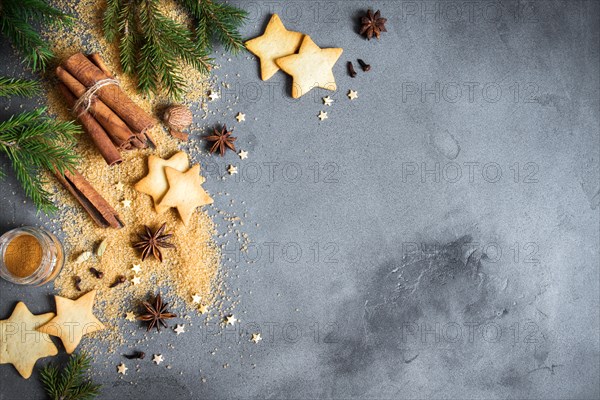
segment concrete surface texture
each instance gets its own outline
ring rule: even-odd
[[[316,90],[297,101],[289,98],[291,79],[280,72],[268,82],[260,82],[257,60],[245,54],[235,57],[217,52],[217,78],[230,86],[221,90],[222,104],[208,106],[224,109],[227,99],[235,101],[229,120],[239,111],[246,113],[246,123],[235,129],[250,156],[233,178],[219,179],[228,165],[218,157],[199,156],[208,177],[205,187],[210,193],[227,192],[230,196],[215,196],[216,205],[234,212],[247,212],[246,227],[255,252],[242,254],[227,245],[225,266],[231,270],[228,286],[239,293],[238,326],[230,330],[200,328],[177,338],[156,337],[146,353],[160,348],[172,369],[145,364],[121,380],[114,368],[123,358],[116,353],[97,363],[104,398],[160,399],[173,398],[347,399],[458,398],[599,399],[599,207],[600,203],[599,136],[599,3],[595,1],[448,1],[343,1],[233,1],[250,12],[250,20],[243,30],[244,37],[259,36],[273,11],[279,14],[288,28],[308,33],[320,47],[343,47],[344,53],[334,69],[339,91]],[[10,176],[0,187],[2,232],[18,225],[43,223]],[[6,318],[17,300],[24,300],[35,313],[51,307],[52,286],[25,289],[0,281],[0,316]],[[41,398],[40,385],[20,379],[12,367],[1,366],[0,399]],[[380,41],[366,41],[357,34],[358,16],[368,7],[378,8],[389,21]],[[2,40],[2,74],[18,75],[22,67]],[[344,63],[359,58],[366,60],[373,69],[349,78]],[[257,345],[248,341],[248,332],[262,331],[263,341]],[[0,111],[3,118],[19,107],[11,103]],[[345,96],[349,89],[357,90],[360,98],[351,101]],[[329,94],[336,100],[330,108],[320,98]],[[323,109],[330,117],[322,123],[316,116]],[[207,123],[223,122],[224,117],[212,115]]]

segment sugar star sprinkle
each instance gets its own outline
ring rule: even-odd
[[[137,285],[141,283],[141,278],[138,276],[134,276],[131,280],[131,281],[133,285]]]
[[[124,184],[120,182],[119,181],[116,185],[115,183],[115,189],[120,192],[124,190]]]
[[[195,295],[192,295],[192,298],[193,304],[199,304],[201,301],[201,296],[197,294],[193,294]]]
[[[226,325],[234,325],[237,321],[237,320],[234,315],[230,315],[225,317],[225,321],[224,321]]]
[[[132,322],[136,320],[136,317],[134,313],[132,312],[127,312],[125,318],[127,321],[131,321]]]
[[[158,365],[165,360],[161,354],[154,354],[153,357],[152,361]]]
[[[208,306],[204,304],[200,305],[198,309],[201,314],[204,314],[208,312]]]
[[[182,333],[185,333],[184,325],[177,324],[174,330],[177,334],[178,335]]]
[[[259,333],[254,333],[253,335],[252,333],[251,341],[255,343],[255,344],[259,343],[262,339],[261,334]]]
[[[323,102],[326,106],[331,106],[334,101],[330,96],[327,96],[322,98]]]
[[[322,121],[328,118],[327,112],[321,111],[320,112],[318,116],[318,118]]]
[[[237,167],[233,165],[229,165],[228,170],[227,170],[230,175],[237,174],[238,172],[238,167]]]
[[[236,117],[235,117],[238,122],[246,121],[245,120],[246,115],[243,113],[239,112]]]
[[[122,363],[121,364],[117,366],[118,373],[124,375],[127,373],[125,372],[129,369],[124,365],[126,364]]]
[[[244,150],[241,150],[238,154],[240,158],[240,159],[244,160],[248,158],[248,152]]]
[[[211,91],[208,97],[209,97],[210,101],[213,101],[220,98],[219,93],[215,91]]]
[[[125,208],[130,208],[131,206],[131,201],[129,200],[123,200],[121,203],[124,209]]]
[[[347,95],[350,100],[354,100],[354,99],[358,98],[358,94],[357,91],[351,90],[350,89]]]
[[[137,274],[141,272],[141,265],[139,264],[134,264],[131,268],[132,271]]]

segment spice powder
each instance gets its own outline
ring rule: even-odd
[[[36,271],[40,265],[42,260],[43,252],[42,246],[34,236],[27,234],[23,234],[14,238],[7,246],[4,256],[4,262],[8,271],[14,276],[19,278],[23,278],[31,276]]]

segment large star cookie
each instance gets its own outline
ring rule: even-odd
[[[93,307],[96,290],[92,290],[76,300],[72,300],[58,296],[55,296],[57,314],[54,318],[44,325],[37,329],[40,332],[59,337],[62,341],[66,351],[70,354],[75,350],[84,335],[104,329],[104,325],[93,315]]]
[[[302,40],[303,34],[299,32],[291,31],[286,29],[277,14],[273,14],[262,36],[260,36],[245,42],[246,48],[260,59],[261,71],[261,76],[262,80],[268,80],[280,69],[274,61],[278,58],[293,54],[298,50]]]
[[[159,204],[160,207],[176,207],[184,224],[188,225],[194,211],[197,207],[213,203],[213,199],[209,196],[201,186],[205,179],[200,174],[200,166],[196,165],[186,172],[181,172],[169,167],[165,168],[169,188]]]
[[[167,160],[161,158],[153,155],[149,156],[148,160],[149,174],[133,186],[138,191],[150,195],[153,199],[156,212],[160,214],[169,209],[158,205],[168,189],[168,184],[164,168],[169,167],[181,172],[186,172],[189,168],[189,163],[187,155],[183,152],[178,152]]]
[[[285,72],[293,77],[292,98],[298,98],[309,91],[314,87],[319,87],[330,90],[336,90],[335,78],[332,71],[334,65],[341,55],[344,49],[339,48],[321,48],[316,45],[308,35],[305,35],[298,53],[283,57],[276,60],[277,65]]]
[[[23,302],[19,302],[16,306],[12,314],[8,319],[0,321],[0,364],[12,363],[22,377],[26,379],[31,376],[36,361],[40,358],[57,355],[58,351],[56,347],[48,335],[35,330],[55,317],[53,313],[47,313],[34,316]]]

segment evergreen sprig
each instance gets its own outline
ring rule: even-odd
[[[128,74],[137,75],[139,90],[144,93],[157,93],[164,88],[169,96],[175,98],[180,98],[183,93],[184,82],[180,62],[185,62],[202,72],[207,72],[210,68],[210,60],[205,51],[194,43],[192,32],[185,26],[167,17],[160,12],[158,0],[108,0],[104,16],[103,27],[106,38],[110,41],[119,40],[120,54],[120,59],[123,70]]]
[[[8,38],[13,44],[23,55],[26,63],[35,71],[40,70],[44,70],[48,63],[54,56],[54,55],[49,45],[33,27],[32,23],[42,23],[57,26],[71,25],[72,21],[71,17],[48,4],[45,0],[2,0],[0,3],[0,30],[4,36]]]
[[[124,72],[138,77],[138,90],[144,93],[159,93],[163,88],[171,98],[181,98],[185,85],[180,62],[185,62],[204,74],[210,70],[212,61],[209,57],[212,47],[212,40],[219,40],[228,51],[236,52],[243,48],[242,38],[237,29],[246,17],[246,12],[231,6],[217,3],[212,0],[177,0],[189,12],[196,22],[196,28],[192,31],[186,25],[178,23],[162,14],[159,8],[159,0],[107,0],[103,23],[104,34],[109,42],[119,41],[120,61]]]
[[[80,133],[80,127],[72,122],[58,121],[46,115],[46,108],[39,108],[32,111],[23,112],[12,116],[7,120],[0,123],[0,153],[6,154],[11,163],[17,179],[23,187],[27,196],[32,199],[38,210],[48,213],[57,210],[50,199],[51,194],[43,188],[45,183],[42,173],[42,169],[57,170],[62,173],[73,170],[78,158],[73,150],[76,135]],[[38,90],[37,83],[30,81],[0,77],[0,96],[24,95],[33,96]],[[5,177],[5,172],[0,169],[0,178]]]
[[[62,371],[55,365],[49,364],[42,369],[40,373],[43,385],[48,396],[53,400],[83,400],[92,399],[99,395],[101,385],[95,384],[87,379],[87,373],[90,368],[91,358],[84,353],[80,353],[71,355],[70,359]]]
[[[40,86],[38,82],[33,80],[21,79],[16,78],[0,77],[0,97],[20,96],[23,97],[32,97],[36,95],[40,92]]]
[[[243,10],[230,5],[218,3],[213,0],[178,0],[181,5],[194,17],[196,24],[196,39],[200,47],[205,48],[209,53],[212,49],[212,41],[215,40],[223,44],[226,50],[235,54],[244,48],[243,41],[238,29],[243,23],[247,16],[247,12]]]

